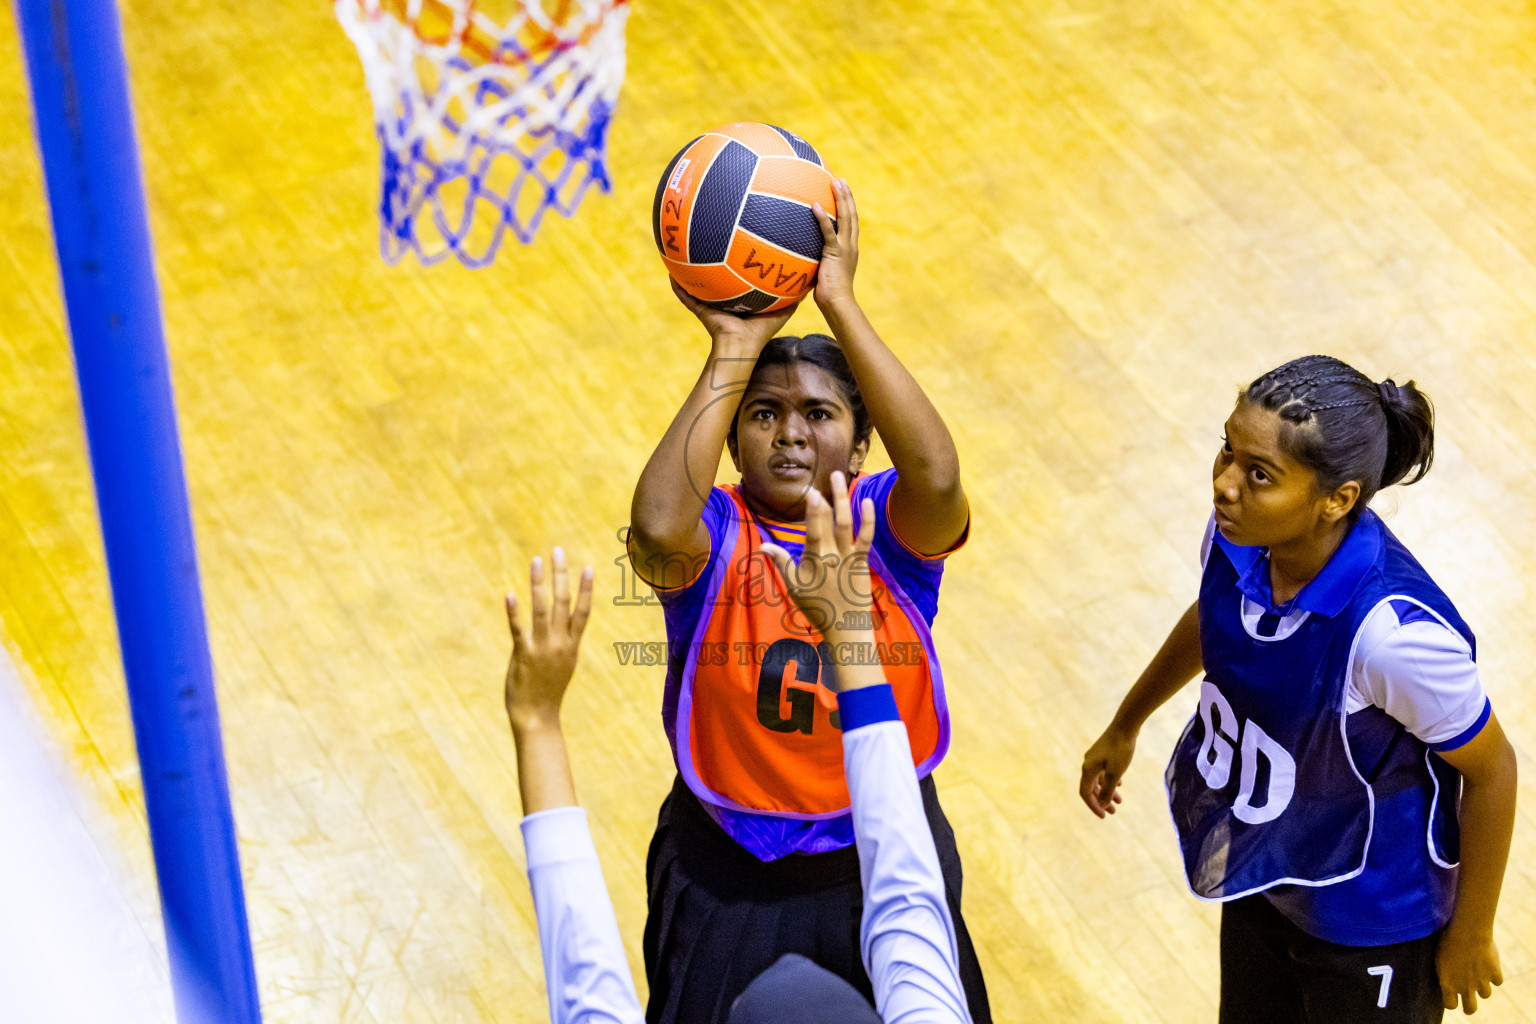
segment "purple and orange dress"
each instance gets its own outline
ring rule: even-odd
[[[680,586],[656,589],[665,613],[669,657],[662,716],[679,775],[662,809],[647,864],[650,911],[643,943],[651,995],[646,1018],[652,1023],[723,1021],[737,993],[784,953],[798,952],[871,994],[857,945],[862,900],[835,695],[821,682],[825,643],[794,605],[762,543],[771,541],[800,557],[805,528],[755,517],[734,484],[712,488],[702,516],[710,534],[710,554]],[[960,910],[961,869],[952,831],[939,806],[930,773],[948,750],[949,722],[942,675],[931,634],[944,560],[952,551],[929,557],[911,550],[891,529],[886,510],[896,470],[856,477],[850,494],[857,531],[863,498],[873,499],[877,521],[869,558],[874,648],[854,655],[879,660],[897,698],[945,877],[961,950],[961,968],[974,1021],[990,1021],[984,982]],[[643,577],[663,575],[639,566]]]

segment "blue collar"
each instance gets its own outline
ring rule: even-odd
[[[1332,618],[1345,609],[1363,577],[1377,563],[1384,546],[1384,529],[1378,515],[1367,509],[1323,568],[1296,596],[1283,607],[1275,608],[1270,582],[1268,548],[1234,545],[1216,532],[1214,541],[1238,572],[1237,588],[1246,596],[1272,613],[1286,615],[1297,608]]]

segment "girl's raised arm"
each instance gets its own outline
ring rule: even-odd
[[[672,288],[680,300],[703,324],[711,337],[711,351],[700,376],[647,463],[637,483],[632,502],[628,553],[640,577],[660,584],[659,571],[648,575],[647,568],[678,557],[689,560],[710,551],[710,538],[701,518],[734,413],[761,349],[781,330],[795,308],[745,319],[700,304],[674,283]]]
[[[852,283],[858,257],[859,226],[856,206],[846,180],[833,182],[839,217],[835,221],[817,204],[812,207],[823,232],[824,249],[815,290],[816,301],[842,349],[855,376],[874,427],[888,452],[899,477],[890,494],[889,512],[892,528],[907,545],[923,555],[948,552],[962,538],[969,518],[969,506],[961,483],[958,455],[944,421],[913,376],[882,341],[854,297]]]

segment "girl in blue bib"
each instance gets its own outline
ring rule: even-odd
[[[1100,818],[1114,811],[1140,728],[1151,713],[1202,671],[1198,704],[1164,772],[1190,889],[1200,898],[1221,901],[1221,1024],[1330,1024],[1438,1021],[1460,1001],[1468,1014],[1503,981],[1492,929],[1515,815],[1516,758],[1489,704],[1476,668],[1474,636],[1453,604],[1367,504],[1380,487],[1421,480],[1433,461],[1433,416],[1428,399],[1412,384],[1376,383],[1338,359],[1309,355],[1266,373],[1241,392],[1214,466],[1214,510],[1204,538],[1201,591],[1084,758],[1080,795]]]

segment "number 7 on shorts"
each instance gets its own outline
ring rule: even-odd
[[[1386,1008],[1388,1001],[1390,987],[1393,975],[1393,968],[1389,965],[1381,965],[1367,968],[1367,974],[1381,977],[1380,989],[1377,1004],[1377,1008]]]

